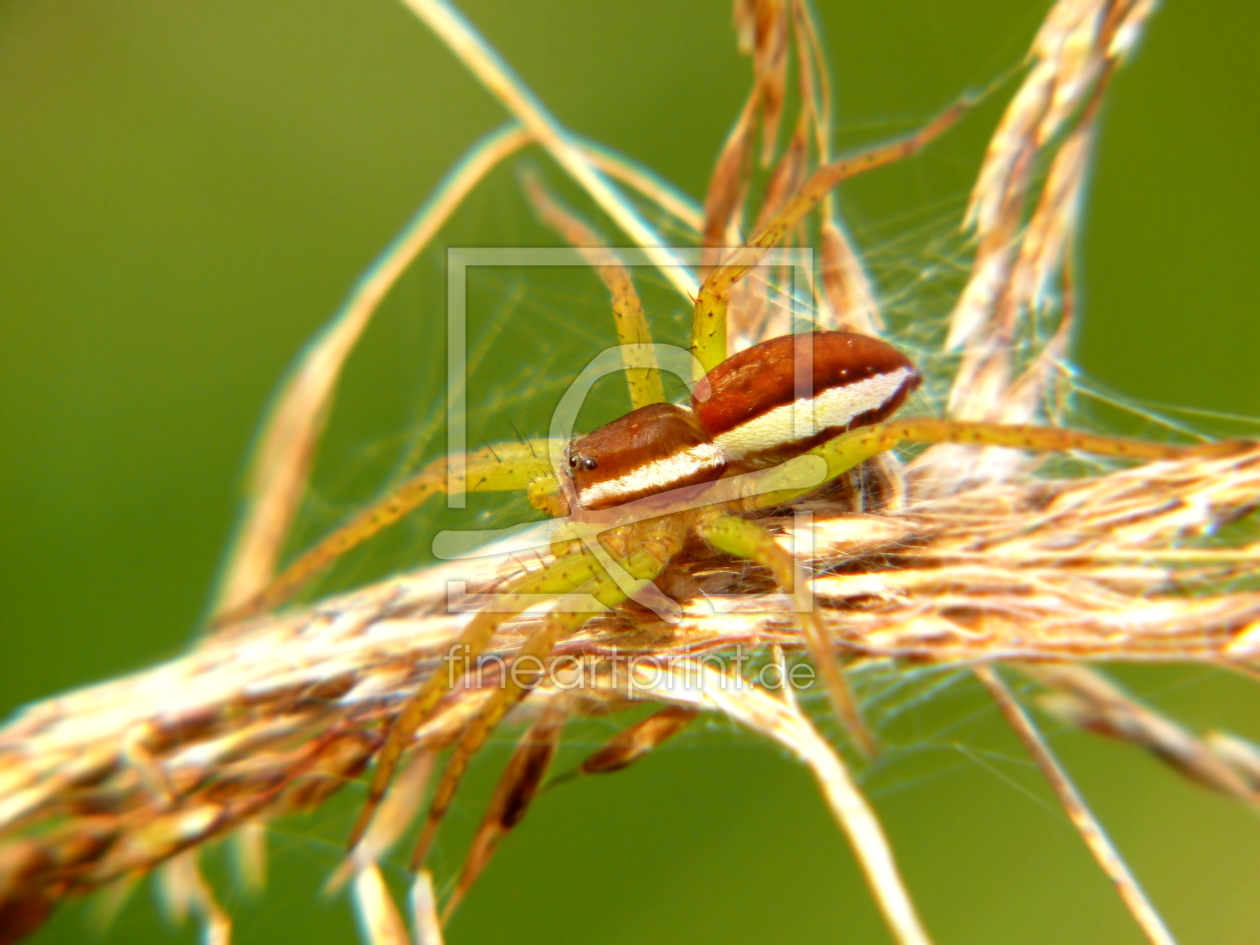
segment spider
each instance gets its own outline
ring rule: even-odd
[[[554,439],[499,444],[465,455],[457,465],[440,458],[302,555],[254,599],[217,619],[222,625],[279,607],[340,555],[410,513],[435,495],[455,487],[489,491],[523,491],[533,507],[565,520],[553,542],[554,562],[506,582],[497,608],[474,613],[456,644],[466,668],[487,651],[498,628],[545,598],[585,599],[590,603],[553,609],[524,640],[515,657],[545,659],[562,636],[576,631],[598,614],[636,601],[666,614],[675,605],[664,592],[672,564],[691,543],[764,567],[788,597],[830,701],[859,748],[869,755],[878,749],[847,686],[823,612],[810,603],[808,577],[792,554],[780,545],[764,513],[785,509],[866,461],[905,442],[974,444],[1042,451],[1081,451],[1131,459],[1172,459],[1195,455],[1225,455],[1239,447],[1231,442],[1182,447],[1093,435],[1059,428],[921,419],[891,419],[921,379],[911,359],[886,341],[847,331],[822,330],[772,338],[728,356],[726,316],[732,290],[840,181],[914,154],[950,127],[967,108],[960,103],[905,139],[824,165],[806,179],[756,235],[709,272],[695,300],[690,351],[700,376],[687,404],[667,403],[647,354],[652,349],[645,321],[630,333],[625,362],[649,366],[627,369],[633,411],[568,443]],[[364,834],[412,737],[467,670],[433,672],[399,710],[384,743],[349,844],[352,849]],[[467,726],[438,784],[412,858],[413,869],[421,866],[471,757],[528,689],[510,673]]]

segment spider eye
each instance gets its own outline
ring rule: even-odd
[[[593,470],[597,467],[597,461],[591,457],[583,457],[582,462],[582,468],[588,471]]]
[[[571,469],[576,469],[578,464],[578,459],[574,456],[568,456],[568,463]]]

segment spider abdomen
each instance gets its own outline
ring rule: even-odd
[[[794,456],[849,429],[880,422],[890,417],[922,380],[912,362],[893,346],[871,336],[839,331],[822,331],[775,337],[737,353],[711,370],[691,401],[698,422],[731,463],[766,465]]]

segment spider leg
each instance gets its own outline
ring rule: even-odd
[[[805,455],[817,455],[827,462],[826,481],[830,480],[863,462],[904,442],[949,443],[1006,447],[1041,452],[1059,452],[1078,451],[1120,458],[1155,460],[1224,457],[1252,446],[1251,441],[1235,440],[1189,445],[1173,445],[1091,434],[1061,428],[1024,425],[1013,425],[923,418],[880,424],[852,430],[815,448]],[[795,489],[763,494],[744,500],[744,508],[764,508],[789,501],[811,490]]]
[[[790,553],[781,547],[771,533],[758,524],[714,509],[702,513],[697,529],[706,542],[721,551],[747,559],[769,568],[779,586],[792,595],[813,661],[823,678],[833,706],[863,752],[871,756],[877,751],[877,744],[862,718],[860,711],[835,657],[821,610],[815,606],[808,592],[808,578]]]
[[[519,578],[500,599],[504,606],[496,611],[478,611],[450,649],[452,654],[459,653],[460,657],[444,673],[439,666],[406,702],[396,717],[378,757],[366,800],[350,835],[347,848],[353,849],[363,835],[388,787],[400,759],[409,741],[447,692],[462,681],[465,667],[472,664],[486,649],[498,626],[536,604],[537,594],[557,596],[576,591],[597,575],[601,569],[594,556],[587,552],[580,552],[555,561],[545,568]]]
[[[480,714],[470,722],[455,747],[435,791],[411,859],[411,869],[416,872],[422,867],[437,831],[452,801],[470,760],[505,716],[528,692],[533,680],[521,680],[519,669],[527,663],[539,666],[551,651],[562,634],[575,629],[591,617],[591,611],[549,615],[525,641]]]
[[[697,295],[693,321],[692,350],[706,372],[714,368],[727,357],[726,332],[726,313],[730,289],[811,210],[841,181],[873,169],[907,158],[920,150],[954,124],[969,107],[969,103],[963,100],[948,109],[915,133],[888,144],[823,165],[809,177],[795,196],[790,198],[766,226],[724,264],[709,274]]]
[[[930,419],[910,419],[882,425],[884,429],[877,434],[882,441],[937,443],[954,443],[1009,447],[1039,452],[1060,452],[1077,451],[1112,457],[1152,460],[1175,460],[1196,457],[1207,458],[1228,456],[1253,446],[1250,441],[1234,440],[1186,445],[1169,444],[1085,433],[1063,428]]]
[[[356,515],[292,563],[255,597],[215,618],[211,627],[219,627],[270,611],[290,600],[303,586],[340,556],[406,516],[435,494],[448,492],[452,484],[448,476],[448,459],[444,457],[431,463],[388,495]],[[529,491],[531,498],[558,491],[546,486],[545,479],[555,480],[548,459],[547,441],[521,443],[499,444],[464,456],[465,473],[455,482],[468,491]]]
[[[535,175],[528,175],[524,181],[526,192],[540,220],[564,238],[570,245],[579,250],[596,269],[612,296],[612,306],[617,333],[626,367],[626,376],[632,407],[636,409],[654,403],[662,403],[666,400],[659,370],[648,346],[652,343],[651,331],[630,272],[597,234],[570,210],[562,205],[543,185]]]
[[[540,666],[563,634],[578,629],[599,611],[589,609],[564,612],[553,611],[532,631],[521,646],[510,669],[506,672],[479,715],[470,722],[453,750],[434,795],[411,860],[413,872],[422,866],[441,821],[448,809],[471,758],[506,715],[530,690],[532,680],[522,680],[517,669],[527,659]],[[617,563],[637,581],[651,581],[665,568],[677,547],[664,552],[657,544],[649,541]],[[618,580],[603,570],[579,588],[579,593],[589,594],[604,608],[612,608],[628,599],[627,591]]]

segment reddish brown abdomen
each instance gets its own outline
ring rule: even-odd
[[[702,402],[693,397],[692,406],[702,428],[732,461],[757,465],[780,461],[855,427],[881,422],[891,416],[922,380],[912,362],[897,349],[879,339],[850,332],[824,331],[776,337],[748,348],[718,365],[706,376],[709,397]]]

